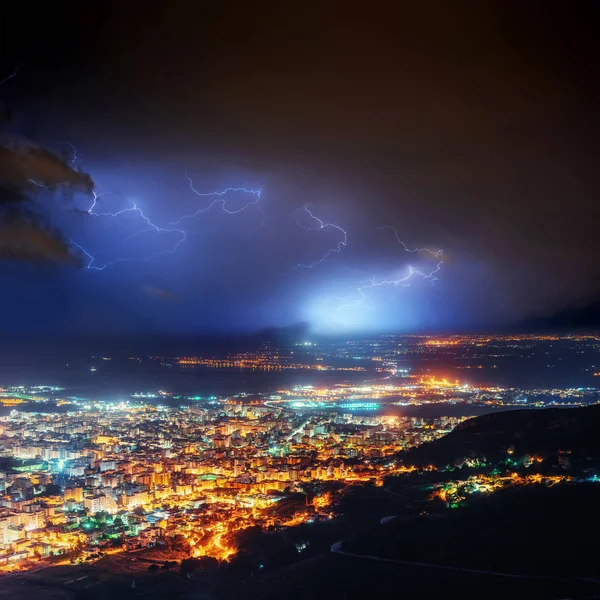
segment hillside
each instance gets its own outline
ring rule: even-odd
[[[506,457],[508,452],[519,457],[526,455],[549,457],[564,453],[568,454],[571,461],[591,461],[595,464],[600,458],[600,404],[587,407],[577,408],[556,408],[540,410],[518,410],[488,414],[463,422],[452,432],[440,439],[421,446],[407,453],[406,462],[417,465],[434,465],[438,467],[461,464],[467,459],[478,459],[484,462],[496,462]]]

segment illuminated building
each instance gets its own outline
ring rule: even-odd
[[[93,515],[99,512],[104,512],[115,513],[118,511],[119,507],[116,501],[108,495],[104,494],[94,494],[90,495],[84,496],[83,501],[84,508],[91,514]]]

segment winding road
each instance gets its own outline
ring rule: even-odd
[[[527,575],[501,572],[459,567],[447,565],[443,565],[421,562],[415,562],[397,559],[382,558],[370,555],[357,554],[343,551],[342,548],[343,541],[338,541],[333,544],[330,549],[332,553],[357,558],[374,561],[398,564],[409,566],[429,568],[469,573],[480,574],[510,578],[533,580],[572,580],[600,584],[600,580],[595,578],[564,575],[565,576],[553,576]]]

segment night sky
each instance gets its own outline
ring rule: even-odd
[[[238,332],[305,322],[320,332],[457,330],[510,328],[528,319],[586,306],[600,299],[598,178],[600,5],[596,2],[507,1],[451,2],[283,2],[53,3],[42,8],[3,9],[0,81],[18,71],[0,87],[2,142],[0,149],[0,331],[29,334]],[[222,196],[198,196],[190,189],[185,170],[199,193],[242,187],[261,193],[230,192]],[[169,224],[218,200],[210,209],[175,225]],[[89,215],[130,209],[136,204],[147,218],[134,209],[114,217]]]

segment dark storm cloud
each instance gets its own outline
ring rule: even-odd
[[[47,201],[47,193],[60,186],[64,199],[70,194],[79,192],[90,193],[93,188],[93,181],[88,174],[77,170],[69,164],[67,156],[62,157],[46,149],[26,141],[2,137],[0,141],[0,259],[18,261],[68,264],[75,265],[79,263],[70,250],[70,244],[60,231],[49,224],[47,207],[43,204]]]
[[[65,155],[61,156],[44,148],[33,144],[27,141],[3,136],[0,140],[0,181],[4,187],[14,189],[15,193],[2,196],[0,200],[3,204],[16,202],[31,196],[40,186],[51,187],[59,186],[71,188],[75,191],[84,192],[91,192],[94,186],[91,176],[86,173],[75,169],[69,162],[69,157]],[[18,189],[22,191],[22,195],[17,194]]]
[[[78,259],[71,253],[69,245],[60,232],[44,226],[40,221],[32,220],[22,216],[5,219],[0,219],[0,257],[5,260],[9,260],[41,263],[58,263],[76,266],[80,264]]]

